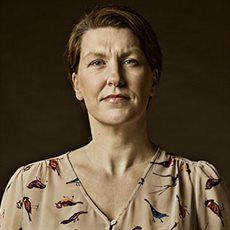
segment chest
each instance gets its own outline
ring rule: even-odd
[[[86,172],[79,172],[78,175],[81,181],[83,187],[87,194],[97,207],[102,212],[110,219],[115,219],[124,209],[128,204],[131,199],[133,194],[137,188],[139,180],[141,176],[139,172],[135,171],[136,172],[131,172],[119,179],[112,177],[107,176],[102,173],[97,173],[88,171]]]

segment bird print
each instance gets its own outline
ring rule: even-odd
[[[176,176],[168,175],[161,175],[153,172],[153,174],[158,176],[165,177],[170,177],[171,179],[171,184],[160,186],[154,186],[156,187],[160,187],[161,189],[148,193],[150,194],[155,193],[159,193],[160,196],[162,194],[170,188],[175,187],[177,185],[178,177],[179,179],[178,173]]]
[[[182,222],[185,217],[187,212],[188,214],[190,213],[187,211],[187,207],[186,206],[182,206],[180,199],[178,195],[176,195],[179,205],[179,216],[182,220]]]
[[[132,229],[133,230],[142,230],[142,227],[141,226],[137,226]]]
[[[89,212],[84,211],[80,211],[75,213],[68,219],[64,220],[59,224],[67,224],[73,222],[75,223],[77,219],[77,222],[79,220],[79,216],[82,214],[86,214]]]
[[[56,159],[53,159],[49,160],[49,165],[54,172],[55,170],[60,177],[60,171],[58,161]]]
[[[137,183],[143,185],[145,180],[144,178],[141,178],[139,182]]]
[[[32,166],[33,165],[26,165],[28,166],[24,166],[23,169],[24,172],[29,170]]]
[[[186,169],[185,169],[188,174],[190,175],[191,171],[188,163],[186,163]]]
[[[168,168],[171,166],[173,166],[174,160],[175,160],[171,155],[168,160],[160,162],[151,161],[150,163],[153,164],[157,164],[162,166]]]
[[[215,199],[208,199],[210,200],[205,200],[205,206],[207,207],[215,214],[219,217],[223,226],[224,226],[223,218],[221,210],[219,206],[214,200]]]
[[[191,170],[188,163],[182,163],[180,167],[180,170],[182,171],[185,170],[190,176]]]
[[[66,184],[74,183],[78,186],[82,185],[81,184],[79,178],[76,178],[70,181],[66,182]]]
[[[168,217],[168,215],[163,213],[158,212],[153,206],[147,199],[143,199],[149,204],[153,217],[153,221],[155,222],[155,218],[159,219],[162,223],[163,222],[162,218],[167,217]]]
[[[170,152],[166,152],[166,155],[173,157],[176,157],[178,155],[176,153]]]
[[[220,185],[221,179],[221,178],[216,179],[212,178],[209,178],[206,182],[205,189],[208,190],[218,185],[219,183]]]
[[[23,197],[23,203],[26,211],[28,215],[29,221],[31,221],[31,217],[32,211],[31,203],[29,197]]]
[[[178,224],[178,222],[175,222],[175,223],[171,229],[169,230],[172,230],[176,228]]]
[[[21,209],[23,207],[23,203],[22,200],[20,200],[16,203],[16,207],[19,209]]]
[[[78,204],[82,204],[84,203],[80,201],[78,202],[74,202],[73,200],[74,196],[71,197],[73,198],[71,198],[64,196],[64,198],[56,203],[55,202],[56,207],[60,209],[61,208],[69,206],[72,206]]]
[[[27,188],[32,189],[33,188],[37,188],[42,189],[46,188],[46,185],[42,183],[40,178],[36,178],[36,179],[30,182],[27,186]]]

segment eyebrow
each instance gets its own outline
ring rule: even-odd
[[[122,52],[121,56],[119,57],[123,58],[128,56],[133,53],[138,53],[142,56],[144,56],[143,51],[139,48],[134,48],[130,49],[128,51]],[[103,58],[107,56],[108,55],[104,52],[91,51],[87,53],[83,56],[82,60],[83,59],[85,59],[90,56],[99,57]]]

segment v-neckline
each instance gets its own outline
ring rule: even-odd
[[[156,150],[148,164],[144,170],[143,174],[141,176],[137,182],[137,184],[134,189],[129,198],[125,204],[123,208],[122,207],[117,216],[117,217],[112,220],[111,220],[107,217],[105,213],[103,213],[90,196],[87,192],[84,186],[81,182],[81,180],[78,176],[74,167],[70,159],[70,156],[69,156],[72,151],[69,151],[67,154],[67,158],[72,170],[75,175],[79,185],[80,185],[79,188],[80,191],[91,207],[107,224],[109,224],[114,221],[118,221],[119,218],[125,213],[128,208],[130,204],[134,199],[141,187],[143,182],[147,176],[149,171],[150,171],[154,164],[153,164],[158,157],[161,151],[160,152],[161,149],[159,145]]]

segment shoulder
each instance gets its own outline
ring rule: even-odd
[[[6,191],[10,188],[12,184],[17,185],[17,187],[21,187],[28,186],[32,188],[34,186],[42,186],[42,181],[44,181],[49,177],[53,176],[54,177],[61,177],[64,172],[65,174],[66,168],[69,168],[68,153],[70,152],[65,153],[58,156],[45,159],[30,163],[20,167],[17,169],[10,179],[6,188]]]
[[[68,152],[65,153],[58,156],[52,157],[45,159],[30,163],[21,167],[21,170],[23,170],[23,172],[31,172],[35,171],[39,169],[42,170],[47,170],[45,169],[50,168],[57,171],[59,170],[63,163],[65,163],[65,161],[67,157]]]
[[[181,172],[185,171],[189,174],[194,177],[200,176],[211,177],[218,177],[220,176],[217,169],[216,168],[213,164],[207,161],[203,160],[197,160],[199,161],[192,160],[186,157],[183,156],[186,154],[167,152],[169,151],[163,150],[162,149],[161,156],[162,160],[164,159],[173,166],[177,169],[177,171]]]
[[[222,176],[213,164],[204,160],[199,160],[197,161],[191,160],[183,156],[179,153],[170,153],[164,150],[163,150],[161,154],[162,160],[168,163],[170,162],[169,170],[177,174],[179,179],[180,183],[186,186],[190,186],[194,193],[199,197],[200,194],[206,194],[211,192],[229,194],[229,190]]]
[[[66,152],[66,153],[56,156],[41,160],[34,162],[32,162],[28,164],[23,166],[24,170],[25,171],[26,171],[33,167],[37,167],[43,165],[47,165],[48,167],[51,163],[52,165],[52,162],[62,162],[64,158],[65,160],[66,156],[69,152]]]
[[[170,154],[165,151],[163,154],[166,159],[171,159],[171,167],[179,176],[179,185],[182,189],[184,193],[189,189],[193,202],[194,208],[197,214],[197,220],[199,227],[204,226],[208,225],[213,226],[213,229],[221,229],[225,226],[228,230],[230,226],[230,222],[228,217],[230,213],[230,209],[229,190],[220,174],[214,165],[204,160],[194,161],[182,156],[179,154]]]
[[[66,155],[71,151],[67,151],[69,152],[66,152],[57,156],[51,157],[44,159],[33,162],[30,163],[23,166],[23,169],[26,171],[30,169],[31,167],[35,166],[35,167],[37,166],[46,164],[46,165],[48,164],[49,166],[50,162],[55,161],[61,162],[65,157],[66,159]]]
[[[2,197],[0,209],[0,229],[1,225],[5,227],[13,226],[14,227],[9,229],[20,229],[22,223],[24,206],[26,209],[26,202],[37,210],[38,206],[42,200],[51,199],[57,198],[58,200],[61,195],[62,197],[63,188],[67,189],[70,187],[66,186],[67,181],[72,181],[75,176],[69,163],[68,158],[68,152],[61,155],[42,160],[25,165],[18,168],[9,181],[7,186]],[[28,212],[29,220],[31,219],[31,212]],[[44,210],[41,207],[40,210]]]
[[[159,156],[156,160],[155,164],[156,164],[155,168],[158,172],[173,175],[178,178],[181,184],[191,187],[192,190],[197,192],[201,191],[205,192],[209,190],[217,189],[218,190],[222,185],[226,186],[224,181],[220,174],[214,165],[208,162],[203,160],[195,161],[183,156],[184,154],[167,152],[167,151],[162,149],[162,150]]]
[[[216,167],[211,163],[207,161],[203,160],[194,161],[179,155],[175,157],[175,160],[180,167],[180,168],[182,171],[184,166],[184,170],[186,170],[190,172],[194,180],[204,180],[215,179],[221,181],[219,172],[218,171]]]

